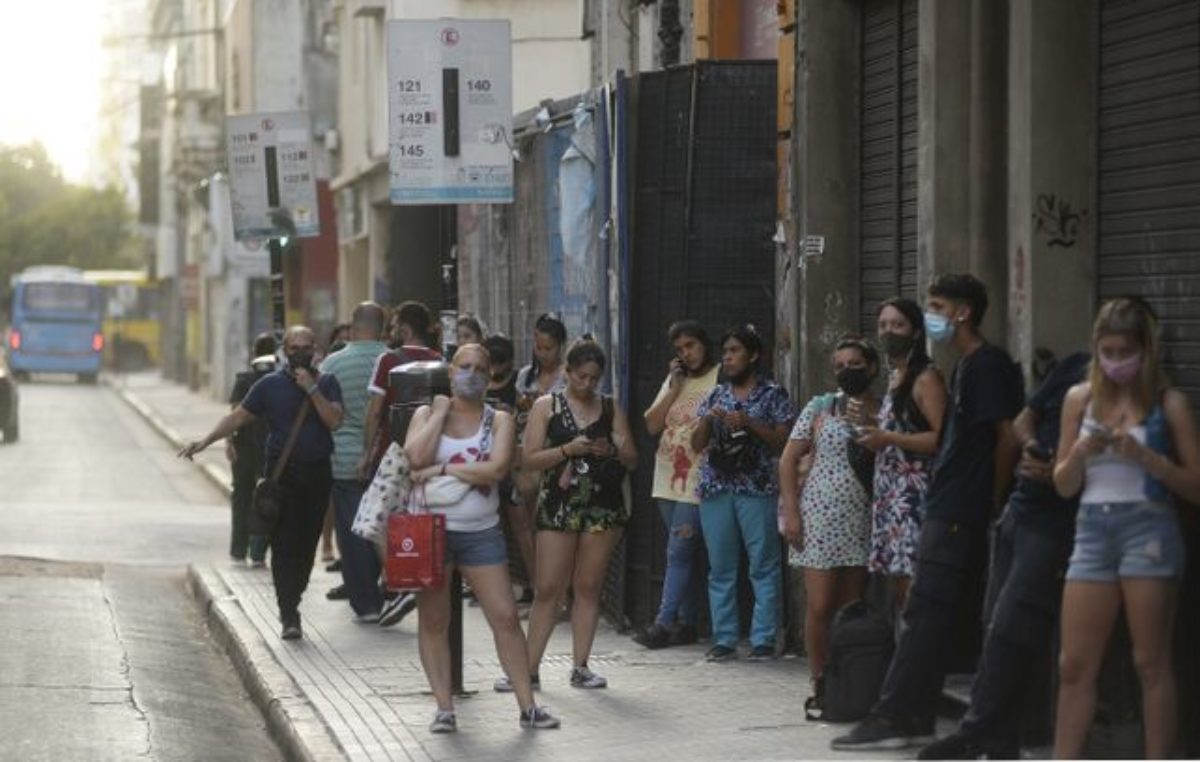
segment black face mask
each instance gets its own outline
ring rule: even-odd
[[[857,396],[868,389],[872,380],[868,370],[864,368],[845,368],[837,373],[836,377],[839,388],[848,395]]]
[[[314,352],[310,350],[303,350],[287,353],[288,366],[293,369],[301,369],[312,370],[312,362],[314,358]]]
[[[907,356],[915,346],[917,341],[915,336],[908,336],[889,332],[883,334],[880,338],[881,347],[887,356],[892,358],[903,357]]]

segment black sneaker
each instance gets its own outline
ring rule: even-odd
[[[696,626],[688,624],[681,624],[672,630],[669,645],[672,646],[687,646],[695,644],[698,640],[698,632]]]
[[[326,592],[326,598],[329,600],[346,600],[349,596],[346,586],[343,584],[332,588]]]
[[[937,740],[921,749],[917,755],[918,760],[959,760],[978,759],[986,753],[982,745],[977,737],[960,730],[944,738]]]
[[[519,722],[521,728],[526,729],[555,729],[559,728],[561,724],[560,720],[552,715],[544,707],[533,706],[529,710],[521,712]]]
[[[406,592],[394,596],[386,600],[381,609],[379,623],[380,627],[390,627],[397,624],[416,608],[417,603],[415,594]]]
[[[339,558],[325,565],[325,572],[334,573],[342,571],[342,560]]]
[[[302,629],[299,623],[293,623],[282,626],[281,638],[284,640],[297,640],[303,637]]]
[[[765,661],[775,659],[775,646],[763,644],[753,647],[747,656],[748,661]]]
[[[655,650],[664,648],[671,644],[671,632],[665,627],[660,624],[655,623],[643,630],[632,638],[634,641],[648,649]]]
[[[724,662],[737,658],[737,649],[728,646],[717,644],[712,647],[706,654],[706,661],[711,662]]]
[[[911,745],[909,734],[896,723],[889,719],[880,715],[872,714],[862,721],[848,734],[835,738],[831,743],[831,749],[839,751],[880,750],[903,750]]]

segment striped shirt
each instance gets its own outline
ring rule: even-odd
[[[347,480],[356,478],[356,468],[363,451],[363,429],[369,398],[368,391],[377,358],[388,349],[384,343],[376,341],[352,341],[339,351],[328,356],[321,365],[320,372],[336,377],[342,389],[343,395],[344,421],[334,433],[334,453],[332,459],[333,478]]]

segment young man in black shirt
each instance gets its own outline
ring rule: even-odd
[[[945,677],[947,648],[985,562],[988,523],[1003,504],[1019,450],[1011,421],[1021,408],[1023,395],[1019,371],[1005,351],[986,342],[979,329],[988,305],[985,285],[969,274],[939,276],[929,287],[925,315],[927,334],[935,341],[948,344],[959,358],[952,377],[950,402],[934,466],[932,482],[923,505],[924,520],[917,552],[915,577],[903,613],[898,643],[878,700],[870,715],[849,733],[831,742],[834,750],[899,749],[932,742],[936,707]]]
[[[921,750],[918,759],[972,759],[986,754],[991,759],[1019,759],[1025,696],[1042,681],[1030,677],[1048,667],[1053,635],[1058,618],[1065,572],[1073,544],[1078,499],[1061,499],[1052,483],[1054,452],[1059,440],[1062,404],[1069,389],[1084,380],[1091,357],[1084,352],[1065,357],[1054,366],[1012,425],[1022,448],[1017,484],[995,531],[988,594],[990,616],[979,667],[971,691],[971,702],[957,732]]]

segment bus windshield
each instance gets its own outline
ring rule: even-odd
[[[96,300],[97,288],[89,284],[81,283],[34,282],[24,285],[21,306],[25,311],[32,313],[49,312],[72,312],[85,313],[94,312],[97,308]]]

